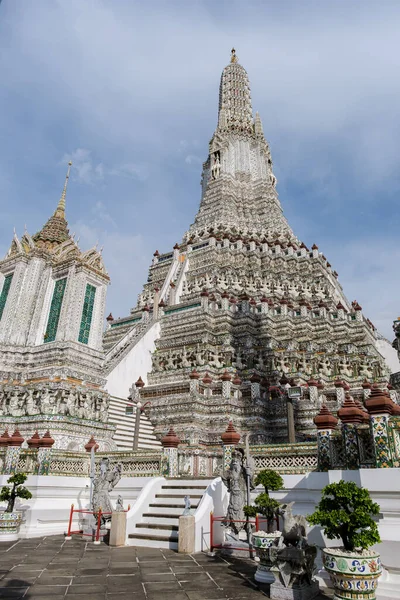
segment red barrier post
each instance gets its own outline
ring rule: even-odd
[[[97,525],[95,539],[94,544],[99,545],[100,543],[100,531],[101,519],[102,511],[100,507],[99,509],[98,516],[98,520]]]
[[[213,517],[213,513],[211,510],[210,515],[210,552],[213,552]]]
[[[71,533],[71,529],[73,516],[74,508],[74,504],[71,504],[70,514],[69,521],[67,536],[64,539],[68,541],[72,539]]]

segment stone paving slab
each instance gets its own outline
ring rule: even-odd
[[[261,600],[268,597],[253,579],[257,564],[247,559],[210,557],[205,554],[181,555],[171,550],[137,547],[111,548],[106,545],[96,546],[92,543],[76,538],[66,542],[63,535],[12,542],[0,543],[0,599],[65,600]],[[321,594],[318,600],[326,600],[327,596]]]

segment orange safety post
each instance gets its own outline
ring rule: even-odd
[[[94,543],[96,544],[100,544],[100,531],[101,519],[102,511],[100,507],[99,509],[98,516],[98,520],[97,524],[95,540]]]
[[[74,509],[74,504],[71,504],[70,514],[69,521],[67,536],[66,535],[65,540],[72,540],[71,533],[72,522]]]
[[[210,552],[213,552],[213,513],[211,510],[210,515]]]

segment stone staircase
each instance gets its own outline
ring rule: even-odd
[[[137,522],[133,531],[128,536],[128,545],[161,548],[178,549],[179,517],[183,512],[185,504],[184,497],[189,494],[191,502],[191,513],[194,514],[208,485],[213,479],[167,479],[159,491],[155,494]]]
[[[117,445],[118,449],[129,451],[133,449],[136,415],[136,406],[131,407],[131,414],[127,413],[127,408],[129,405],[128,400],[112,396],[111,395],[109,409],[109,422],[115,424],[117,428],[113,438]],[[148,450],[161,449],[161,444],[154,434],[154,428],[149,420],[144,413],[141,413],[140,418],[139,438],[138,449]]]

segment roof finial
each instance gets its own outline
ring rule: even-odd
[[[237,58],[235,48],[232,48],[231,53],[231,63],[235,63],[237,62]]]
[[[54,214],[58,217],[63,218],[65,218],[65,204],[67,187],[70,174],[70,170],[72,165],[72,161],[68,161],[68,168],[64,185],[63,191],[56,210]]]

